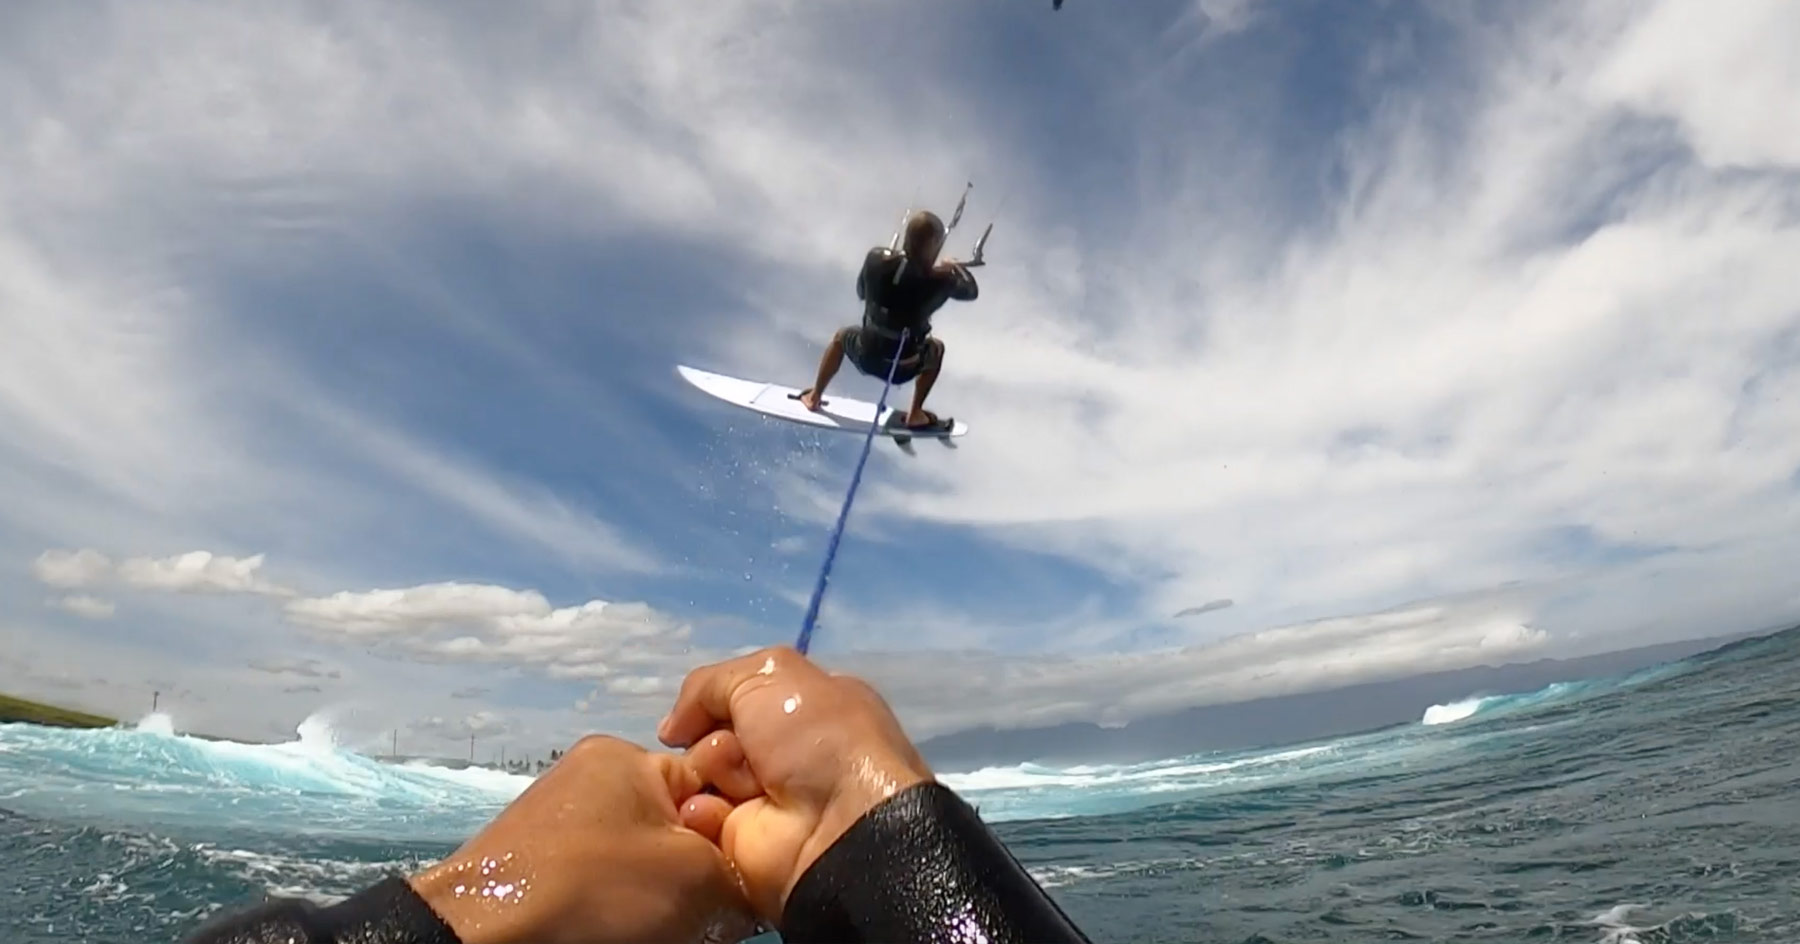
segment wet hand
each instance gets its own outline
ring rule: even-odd
[[[721,851],[711,840],[681,825],[678,808],[701,790],[700,779],[688,763],[672,755],[654,754],[621,739],[593,736],[582,739],[483,830],[442,863],[408,879],[414,888],[467,944],[610,944],[614,942],[736,942],[755,934],[754,919]]]
[[[715,839],[736,868],[759,915],[776,920],[792,888],[808,867],[868,810],[900,790],[933,777],[883,698],[861,680],[827,673],[790,648],[780,647],[697,669],[686,677],[678,699],[658,730],[664,744],[689,748],[688,758],[703,779],[717,788],[721,796],[695,795],[681,807],[682,822]]]

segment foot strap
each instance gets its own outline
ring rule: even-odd
[[[947,431],[953,427],[954,423],[953,418],[940,418],[930,411],[925,411],[928,418],[926,422],[918,425],[908,424],[903,424],[903,428],[911,432],[938,431]]]

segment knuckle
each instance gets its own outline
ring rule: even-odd
[[[580,738],[565,754],[565,758],[585,763],[600,759],[619,751],[626,743],[615,736],[600,734],[588,734]]]
[[[883,700],[880,694],[873,685],[861,677],[853,675],[841,675],[836,677],[840,685],[848,691],[861,698],[881,703]]]

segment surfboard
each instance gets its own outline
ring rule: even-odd
[[[808,411],[798,400],[801,389],[763,381],[735,377],[678,364],[679,375],[696,388],[722,401],[774,418],[813,427],[865,434],[876,416],[878,404],[832,393],[828,390],[819,412]],[[876,432],[902,442],[915,438],[946,439],[966,435],[967,424],[953,418],[950,430],[907,430],[904,425],[906,410],[888,406],[882,410]]]

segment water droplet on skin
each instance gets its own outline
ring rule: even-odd
[[[797,694],[789,696],[784,702],[783,707],[785,713],[792,714],[800,706],[801,702],[800,698]]]
[[[773,656],[766,657],[763,667],[757,671],[759,675],[772,675],[775,670],[775,660]]]

